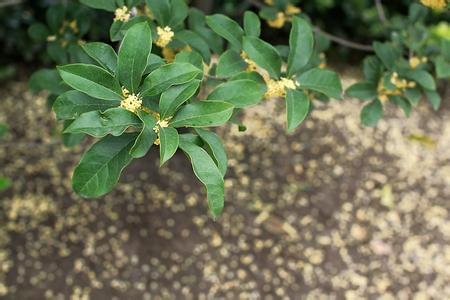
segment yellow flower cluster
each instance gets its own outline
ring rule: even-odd
[[[447,5],[447,1],[445,0],[421,0],[420,2],[425,6],[429,7],[433,9],[442,9],[446,7]]]
[[[248,54],[244,51],[242,51],[241,54],[241,56],[247,65],[247,72],[250,72],[257,71],[257,66],[255,62],[253,60],[249,59]]]
[[[167,26],[163,28],[162,28],[158,26],[157,29],[158,38],[155,42],[156,45],[162,48],[164,48],[171,42],[174,35],[174,33],[171,29],[171,28]]]
[[[288,4],[284,12],[278,12],[276,18],[272,20],[268,20],[267,22],[270,27],[277,28],[282,28],[286,22],[290,22],[292,20],[292,16],[297,14],[301,12],[300,8],[294,5],[290,4]],[[271,6],[273,5],[273,1],[271,0],[266,0],[265,3]]]
[[[128,110],[134,113],[136,113],[138,109],[142,108],[142,98],[141,98],[138,93],[137,95],[133,93],[131,95],[130,92],[124,87],[122,87],[122,93],[124,98],[121,102],[120,106],[123,108]]]
[[[131,12],[129,10],[126,6],[121,7],[123,8],[117,8],[115,11],[115,16],[114,21],[128,22],[131,16]]]
[[[378,97],[381,102],[386,102],[389,100],[389,96],[398,96],[402,95],[405,89],[408,88],[414,88],[416,85],[416,83],[412,81],[408,81],[405,79],[399,79],[398,75],[399,74],[395,72],[391,75],[390,82],[397,88],[394,90],[390,90],[385,88],[383,81],[383,79],[380,80],[378,87]]]
[[[154,142],[155,145],[160,145],[160,128],[166,128],[169,126],[169,122],[171,118],[170,116],[169,118],[162,120],[160,120],[158,116],[158,120],[153,130],[158,136],[156,140]]]
[[[290,89],[294,90],[299,86],[298,83],[293,80],[287,78],[283,78],[283,77],[279,80],[274,80],[268,77],[265,78],[265,79],[267,87],[267,91],[264,96],[265,98],[280,97],[285,97],[286,95],[286,89]]]
[[[414,69],[422,63],[424,63],[428,62],[428,58],[426,57],[419,58],[419,57],[414,56],[409,59],[409,63],[410,67]]]

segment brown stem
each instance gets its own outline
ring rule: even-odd
[[[377,10],[379,18],[383,24],[387,25],[389,22],[387,20],[383,7],[381,0],[375,0],[375,3]]]

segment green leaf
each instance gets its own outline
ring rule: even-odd
[[[299,91],[295,90],[287,89],[286,101],[287,119],[287,124],[288,132],[291,132],[297,128],[305,119],[309,112],[310,108],[310,101],[308,95],[303,91]]]
[[[242,49],[242,39],[244,32],[242,28],[235,21],[228,17],[224,15],[220,14],[216,14],[206,17],[206,22],[211,29],[216,33],[221,36],[225,39],[232,45],[238,49]]]
[[[411,104],[413,107],[417,106],[422,96],[422,95],[419,88],[407,88],[406,90],[405,88],[404,94],[406,98]]]
[[[174,62],[179,63],[189,63],[201,70],[204,68],[204,64],[202,56],[196,51],[182,51],[176,54]],[[201,77],[198,79],[202,79],[203,76],[200,74],[196,77]]]
[[[157,138],[156,132],[155,134],[154,129],[156,125],[157,120],[149,114],[140,110],[137,113],[144,126],[130,151],[130,155],[134,158],[140,158],[145,156],[148,152]]]
[[[160,127],[160,166],[161,166],[171,158],[173,157],[173,156],[176,152],[178,148],[179,142],[179,137],[178,133],[176,129],[171,127]]]
[[[146,22],[142,22],[135,25],[127,31],[119,49],[117,65],[118,77],[122,84],[133,93],[137,92],[139,86],[142,79],[142,76],[147,66],[152,46],[152,40],[150,27]]]
[[[450,62],[449,62],[443,58],[445,57],[438,57],[435,62],[437,78],[442,79],[449,78],[450,76]]]
[[[376,84],[378,84],[379,81],[383,73],[384,68],[380,60],[375,56],[369,56],[364,59],[363,66],[363,70],[365,79]]]
[[[259,18],[258,15],[251,11],[246,11],[244,15],[244,30],[246,35],[249,36],[259,37],[261,33],[261,23]]]
[[[247,68],[247,65],[238,52],[230,49],[223,53],[219,58],[216,70],[216,75],[220,77],[231,77],[243,71]]]
[[[377,97],[377,88],[375,84],[371,82],[363,81],[365,82],[359,82],[354,84],[348,88],[346,92],[349,97],[355,98],[363,100],[372,100]]]
[[[204,100],[193,104],[189,104],[182,107],[171,121],[170,124],[174,127],[208,127],[219,126],[224,124],[231,118],[233,111],[234,107],[230,104],[225,102],[215,101],[210,101]]]
[[[199,128],[195,128],[196,132],[206,145],[216,164],[223,177],[224,177],[227,171],[228,159],[222,142],[220,138],[213,132]]]
[[[378,122],[381,118],[383,115],[383,110],[382,103],[377,99],[375,99],[368,104],[362,109],[360,117],[362,125],[366,127],[372,127],[376,126]]]
[[[5,137],[5,136],[7,133],[9,129],[9,126],[7,124],[1,123],[0,124],[0,140]]]
[[[29,27],[28,32],[29,35],[33,40],[38,41],[45,41],[50,34],[48,28],[44,24],[37,22],[36,22]]]
[[[208,100],[218,100],[230,103],[237,108],[241,108],[254,105],[260,102],[264,94],[261,90],[258,83],[254,81],[250,80],[236,80],[234,81],[229,81],[220,85],[213,90],[208,96]]]
[[[108,11],[113,12],[115,11],[116,7],[115,1],[111,0],[80,0],[81,3],[85,5],[96,9],[100,9]]]
[[[428,100],[432,106],[434,110],[438,110],[441,104],[441,96],[435,91],[425,90],[425,94]]]
[[[85,198],[92,198],[99,197],[111,191],[117,183],[122,171],[132,160],[129,151],[133,144],[137,134],[125,134],[118,137],[108,136],[103,138],[92,146],[83,156],[80,162],[75,169],[72,179],[72,185],[75,192]]]
[[[84,133],[96,137],[102,137],[108,134],[119,136],[128,128],[132,126],[138,128],[142,126],[141,120],[133,113],[125,109],[118,107],[106,110],[105,112],[95,111],[88,112],[83,114],[73,121],[73,122],[63,133]]]
[[[0,176],[0,191],[1,191],[8,189],[11,185],[12,187],[12,183],[11,179],[10,179],[6,177]]]
[[[103,69],[94,65],[78,64],[72,64],[70,65],[62,66],[57,68],[62,79],[71,87],[92,97],[107,100],[122,100],[121,89],[119,82],[109,73]]]
[[[164,59],[163,59],[159,56],[152,53],[151,53],[149,57],[149,59],[146,68],[144,72],[144,75],[146,75],[152,72],[163,65],[167,64],[166,63]]]
[[[342,89],[341,83],[339,78],[337,74],[329,70],[319,69],[321,68],[316,68],[308,71],[300,75],[298,80],[300,87],[315,91],[324,94],[329,97],[337,99],[341,99]]]
[[[172,0],[171,3],[171,17],[170,22],[169,24],[171,28],[175,28],[184,22],[188,15],[189,9],[187,5],[185,0]]]
[[[137,16],[132,18],[127,22],[115,21],[114,21],[110,28],[110,38],[112,42],[116,42],[121,40],[124,36],[125,35],[127,30],[136,24],[140,23],[145,22],[149,23],[150,21],[148,17],[146,16]]]
[[[183,30],[176,33],[176,39],[188,45],[193,49],[199,52],[205,61],[205,62],[209,64],[211,59],[211,54],[210,52],[208,43],[197,33],[193,31],[189,30]]]
[[[59,95],[71,89],[63,82],[61,77],[56,70],[50,69],[42,69],[33,73],[29,80],[29,87],[31,91],[38,92],[44,90],[48,91],[52,94]]]
[[[312,30],[310,24],[305,20],[298,17],[293,17],[292,28],[290,34],[289,42],[290,48],[288,60],[287,74],[289,78],[290,77],[295,74],[299,72],[308,62],[313,54],[314,44],[314,38]]]
[[[64,146],[70,148],[80,144],[86,137],[86,135],[82,133],[63,133],[62,135],[62,139]],[[65,120],[64,122],[64,126],[63,131],[73,123],[73,120]]]
[[[110,72],[110,73],[115,74],[117,66],[117,56],[113,48],[109,45],[104,43],[98,42],[88,43],[83,45],[82,47],[85,52],[101,66]]]
[[[169,2],[169,0],[146,0],[146,3],[150,9],[153,15],[160,25],[161,26],[165,26],[169,25],[171,18],[171,6]]]
[[[190,138],[184,135],[180,135],[180,147],[182,150],[189,158],[193,167],[193,170],[198,179],[206,186],[207,191],[208,205],[211,212],[214,217],[218,217],[222,212],[224,205],[224,180],[221,173],[211,157],[210,157],[206,151],[194,143],[192,143]]]
[[[408,117],[411,115],[412,109],[411,103],[406,100],[405,98],[398,96],[391,96],[390,99],[393,103],[400,107],[404,112],[405,116]]]
[[[61,4],[56,4],[49,7],[46,13],[46,17],[47,23],[51,31],[54,33],[58,32],[62,26],[65,18],[65,9],[63,5]]]
[[[271,77],[278,78],[280,76],[282,60],[277,50],[273,46],[266,42],[258,38],[254,37],[244,37],[243,42],[243,47],[244,51],[248,54],[249,58],[255,62],[259,66],[264,69],[268,71]]]
[[[415,70],[411,70],[405,71],[403,75],[407,78],[416,82],[425,89],[430,90],[436,90],[436,84],[432,75],[426,71],[417,69]]]
[[[118,101],[107,101],[99,99],[93,98],[81,92],[72,90],[67,92],[63,94],[58,97],[53,105],[53,109],[58,119],[74,119],[86,112],[93,111],[104,111],[110,108],[118,106],[121,103]]]
[[[174,85],[182,84],[191,81],[203,72],[191,64],[187,63],[171,63],[163,66],[157,69],[148,75],[145,79],[142,87],[141,94],[143,96],[153,96],[162,93],[170,87]]]
[[[397,61],[400,57],[401,55],[401,51],[399,48],[387,43],[374,42],[373,45],[374,50],[376,54],[381,60],[386,68],[390,70],[394,67],[395,67]]]
[[[165,119],[173,115],[182,104],[188,100],[193,97],[193,96],[197,91],[200,85],[200,80],[193,80],[193,81],[183,84],[171,87],[163,93],[162,93],[159,104],[161,119]]]

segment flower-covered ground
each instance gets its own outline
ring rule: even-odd
[[[73,149],[64,148],[58,136],[58,126],[42,95],[29,94],[25,83],[14,83],[1,88],[3,97],[0,107],[0,121],[6,121],[12,129],[0,146],[0,173],[13,179],[13,187],[0,195],[0,298],[11,299],[312,299],[450,299],[450,95],[443,95],[444,107],[436,113],[423,103],[409,120],[391,106],[388,115],[375,129],[362,129],[359,124],[360,102],[349,100],[321,105],[294,135],[286,135],[284,127],[284,106],[281,100],[269,100],[259,107],[247,110],[243,121],[249,129],[240,134],[235,127],[219,129],[226,141],[231,165],[226,180],[226,207],[223,215],[217,222],[208,217],[204,191],[192,174],[189,163],[183,155],[178,155],[163,168],[158,170],[157,148],[153,149],[153,157],[135,161],[122,178],[120,185],[110,194],[98,200],[82,200],[71,191],[70,174],[86,143]]]

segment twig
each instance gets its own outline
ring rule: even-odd
[[[23,0],[3,0],[5,1],[0,1],[0,8],[8,6],[15,5],[19,4],[23,2]]]
[[[315,32],[323,35],[332,41],[346,47],[355,49],[363,51],[372,52],[374,51],[372,46],[371,45],[367,45],[354,42],[335,36],[324,31],[317,27],[314,27],[313,30]]]
[[[386,17],[381,0],[375,0],[375,3],[377,10],[379,18],[383,24],[387,25],[389,23]]]
[[[324,35],[326,37],[332,41],[346,47],[369,52],[373,52],[373,47],[369,45],[360,44],[358,43],[346,40],[340,37],[338,37],[324,31],[318,27],[314,27],[313,29],[316,33]],[[249,3],[259,8],[263,8],[263,4],[257,0],[245,0]]]
[[[208,79],[213,80],[224,81],[228,80],[228,78],[215,76],[207,74],[205,74],[205,77]]]

